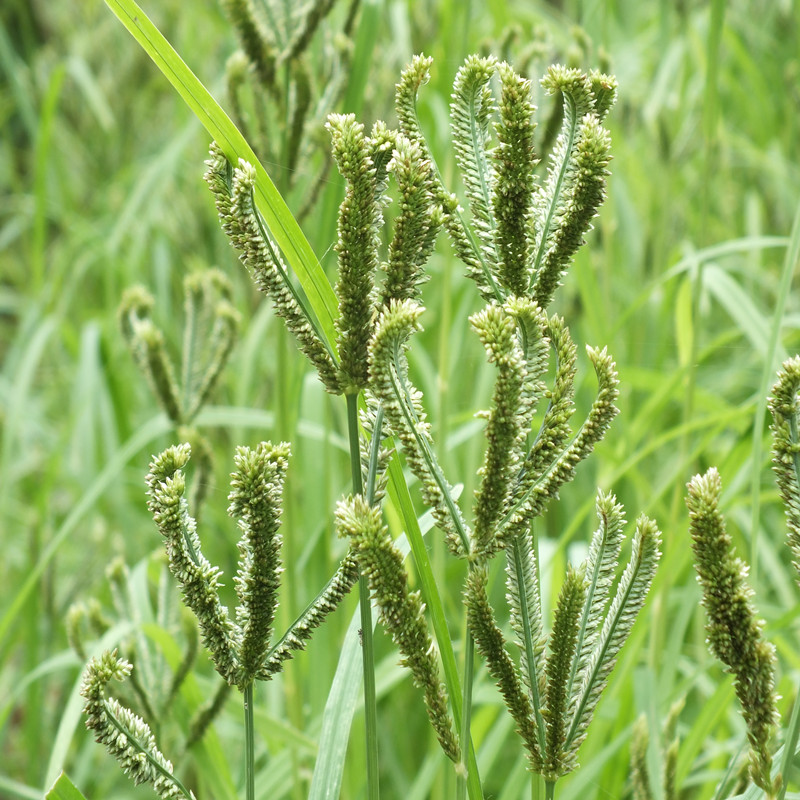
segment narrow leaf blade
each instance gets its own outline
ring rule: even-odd
[[[158,67],[234,165],[242,158],[253,165],[257,174],[255,189],[257,204],[272,234],[304,289],[330,346],[335,342],[334,319],[337,313],[337,304],[334,292],[308,242],[276,188],[250,146],[218,103],[134,0],[106,0],[109,7]]]

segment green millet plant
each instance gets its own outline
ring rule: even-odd
[[[797,697],[785,731],[782,752],[773,754],[773,744],[781,721],[775,688],[776,648],[764,638],[765,622],[758,617],[752,600],[753,592],[747,581],[748,565],[735,555],[719,505],[722,485],[718,471],[713,467],[703,475],[697,475],[689,482],[687,501],[695,562],[708,620],[706,630],[709,649],[734,677],[734,686],[744,719],[749,747],[748,768],[743,781],[746,790],[740,785],[733,789],[734,795],[722,793],[725,787],[720,787],[719,797],[783,799],[786,795],[789,771],[800,733],[800,704]],[[795,559],[794,566],[798,569],[800,518],[800,395],[800,356],[784,361],[768,400],[768,407],[772,414],[772,464],[785,510],[788,532],[787,543]]]
[[[378,798],[377,718],[370,601],[423,694],[426,709],[441,748],[455,766],[457,798],[483,796],[471,733],[472,690],[476,647],[500,691],[547,798],[554,797],[557,780],[577,767],[577,754],[614,664],[644,603],[661,551],[657,524],[642,515],[635,524],[630,559],[620,574],[625,513],[612,494],[597,492],[598,523],[585,561],[566,570],[549,632],[543,613],[536,521],[606,433],[615,415],[618,381],[614,361],[605,349],[586,348],[599,388],[583,421],[573,426],[577,355],[566,321],[547,310],[604,197],[611,145],[602,121],[616,99],[616,84],[611,76],[552,66],[541,84],[563,104],[563,121],[543,178],[538,178],[530,82],[493,58],[470,57],[456,75],[451,106],[453,147],[463,180],[469,215],[443,182],[416,117],[417,92],[428,79],[431,60],[418,55],[403,74],[396,90],[397,130],[379,121],[368,131],[351,115],[330,115],[328,125],[334,160],[347,187],[339,211],[337,301],[332,338],[311,299],[297,284],[257,205],[258,168],[244,160],[232,165],[219,145],[212,144],[206,175],[224,231],[258,288],[268,296],[329,393],[346,397],[352,489],[335,507],[335,529],[350,547],[335,576],[283,637],[273,636],[279,573],[281,493],[290,445],[265,443],[237,450],[229,510],[242,532],[235,618],[230,618],[219,597],[220,571],[205,559],[186,493],[187,443],[169,448],[153,460],[147,480],[149,508],[164,539],[171,568],[219,674],[244,694],[246,729],[246,794],[253,798],[253,686],[271,677],[358,580],[363,637],[368,797]],[[443,229],[486,305],[467,319],[497,374],[489,409],[478,413],[485,422],[485,450],[471,512],[463,509],[438,457],[422,394],[412,383],[408,360],[413,338],[422,327],[425,266]],[[394,449],[401,450],[450,553],[463,563],[466,635],[463,644],[463,675],[459,681],[442,605],[413,514],[403,516],[419,579],[419,590],[383,519],[382,504],[389,490],[402,499],[409,495]],[[118,755],[125,767],[134,761],[151,765],[133,777],[151,781],[163,797],[187,795],[138,719],[131,720],[102,695],[109,677],[123,677],[129,667],[109,655],[89,667],[86,682],[87,711],[95,732]],[[507,603],[496,606],[490,598],[493,560],[504,553]],[[151,358],[154,384],[172,386],[169,368]],[[190,412],[171,390],[169,411],[181,423]],[[390,231],[385,210],[393,195],[397,208]]]

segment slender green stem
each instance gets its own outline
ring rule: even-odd
[[[245,735],[245,769],[246,791],[246,800],[254,800],[255,796],[254,731],[253,703],[254,697],[253,682],[250,682],[244,690]]]
[[[359,575],[359,603],[361,622],[365,718],[366,736],[367,780],[367,797],[371,800],[376,800],[379,796],[376,693],[374,667],[373,633],[369,586],[365,576]],[[358,422],[358,397],[354,394],[347,394],[347,407],[348,431],[353,492],[357,494],[363,493]]]
[[[351,474],[353,492],[359,494],[363,493],[363,489],[358,422],[358,397],[355,393],[346,395],[347,405],[348,436],[350,456]]]
[[[555,793],[555,781],[545,780],[545,800],[553,800]]]
[[[470,737],[472,693],[474,666],[474,641],[471,634],[467,629],[465,636],[464,674],[463,691],[463,700],[460,735],[461,753],[461,764],[457,779],[457,800],[465,800],[467,793],[467,781],[470,756],[471,739]]]

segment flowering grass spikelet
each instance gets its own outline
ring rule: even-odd
[[[778,375],[778,379],[772,390],[768,403],[773,419],[771,427],[773,445],[772,450],[773,458],[772,465],[783,502],[788,530],[788,544],[794,558],[794,565],[800,581],[800,437],[798,421],[800,417],[800,400],[797,395],[800,390],[800,356],[796,356],[785,361]]]
[[[172,764],[162,754],[148,725],[139,717],[116,701],[105,697],[105,687],[112,679],[122,681],[131,673],[132,667],[130,663],[117,658],[116,651],[106,651],[98,658],[93,658],[85,669],[80,690],[85,702],[83,711],[87,718],[86,726],[93,732],[97,742],[104,745],[110,754],[116,758],[124,772],[137,784],[149,783],[157,795],[164,800],[179,798],[194,799],[194,795],[174,776]]]
[[[381,622],[387,629],[403,655],[400,663],[411,669],[415,684],[423,688],[428,714],[442,749],[451,760],[457,763],[460,758],[460,748],[453,732],[447,705],[446,691],[441,681],[433,643],[426,627],[423,605],[418,591],[409,592],[402,557],[389,536],[388,528],[382,524],[380,509],[376,506],[369,506],[362,496],[358,495],[341,500],[336,509],[336,524],[339,535],[350,540],[356,552],[363,573],[368,579],[372,596],[380,611]]]
[[[703,475],[695,475],[688,485],[687,501],[695,565],[703,592],[703,602],[708,618],[706,629],[709,649],[733,674],[736,693],[741,704],[750,746],[750,773],[754,783],[771,795],[780,784],[780,776],[773,782],[771,775],[772,756],[769,750],[769,742],[779,718],[774,687],[775,647],[763,639],[764,622],[757,617],[751,599],[753,592],[747,582],[747,567],[742,560],[733,555],[732,543],[719,507],[722,486],[718,471],[713,467]]]

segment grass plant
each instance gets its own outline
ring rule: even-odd
[[[353,65],[342,100],[324,109],[397,126],[389,88],[416,51],[432,55],[435,68],[418,97],[416,113],[443,182],[468,208],[448,130],[452,80],[468,53],[495,54],[531,80],[539,125],[532,137],[537,152],[546,153],[560,126],[560,103],[536,83],[551,62],[614,73],[620,84],[618,104],[604,122],[614,142],[607,201],[548,310],[567,319],[573,340],[606,345],[618,366],[620,412],[608,436],[537,522],[543,620],[552,620],[567,563],[583,562],[599,486],[660,523],[663,556],[645,607],[612,673],[579,754],[580,768],[558,779],[557,798],[632,797],[633,722],[642,714],[650,737],[637,758],[648,766],[653,796],[764,797],[758,786],[733,790],[749,745],[733,682],[706,649],[701,594],[694,578],[684,494],[688,478],[715,465],[724,480],[719,502],[733,546],[751,566],[749,578],[765,639],[775,645],[777,706],[784,732],[797,731],[797,588],[784,537],[784,508],[768,470],[767,398],[779,365],[800,348],[792,278],[797,262],[797,72],[798,14],[792,3],[770,3],[753,25],[752,4],[592,3],[363,3],[351,29]],[[39,798],[57,782],[53,796],[121,797],[149,796],[132,785],[83,729],[79,689],[83,662],[68,645],[65,621],[71,604],[97,597],[111,625],[86,641],[86,657],[142,640],[171,677],[180,671],[192,618],[174,624],[159,616],[159,585],[173,612],[180,607],[142,493],[150,456],[177,442],[175,428],[143,381],[120,333],[115,313],[126,287],[146,285],[169,353],[181,352],[183,281],[187,273],[218,266],[231,281],[231,302],[241,314],[241,336],[212,396],[192,421],[214,454],[199,526],[207,560],[236,575],[223,477],[236,445],[264,440],[293,443],[283,496],[284,565],[274,630],[287,630],[335,571],[347,548],[331,527],[337,500],[353,491],[346,402],[327,394],[234,259],[198,176],[209,138],[105,6],[40,5],[11,0],[0,24],[0,197],[0,419],[0,507],[6,575],[0,608],[0,738],[0,795]],[[350,596],[280,675],[258,687],[253,719],[257,791],[271,797],[363,797],[366,773],[357,600]],[[427,310],[408,354],[409,377],[425,398],[438,463],[469,520],[485,443],[474,409],[489,408],[497,369],[462,322],[485,305],[442,235],[432,253],[422,297]],[[451,557],[419,497],[418,482],[393,461],[383,521],[410,569],[409,593],[421,590],[446,685],[463,680],[466,631],[445,621],[463,619],[463,562]],[[385,797],[453,797],[459,779],[438,745],[394,644],[377,630],[374,659],[381,794]],[[183,755],[178,752],[191,720],[222,679],[199,657],[177,692],[158,738],[186,785],[199,796],[231,798],[244,794],[242,708],[235,691],[227,695],[206,735]],[[476,657],[472,680],[471,739],[485,797],[536,797],[524,752],[485,662]],[[226,109],[225,63],[239,44],[223,11],[215,2],[186,9],[166,0],[144,8]],[[329,170],[292,270],[302,284],[318,260],[334,285],[337,219],[346,181]],[[297,163],[288,192],[280,164],[264,163],[295,218],[321,169],[330,138],[319,126],[314,153]],[[106,569],[118,557],[127,565],[134,616],[117,617]],[[336,3],[308,46],[311,65],[325,59],[328,32],[344,30],[349,8]],[[589,411],[596,389],[581,360],[574,389],[578,416]],[[487,594],[498,609],[503,607],[505,574],[496,558],[489,567]],[[780,737],[770,745],[774,770],[786,770],[797,744]],[[331,290],[326,338],[335,343],[336,298]],[[233,585],[220,589],[223,604],[238,604]],[[390,232],[396,203],[384,210]],[[266,219],[270,202],[256,198]]]

